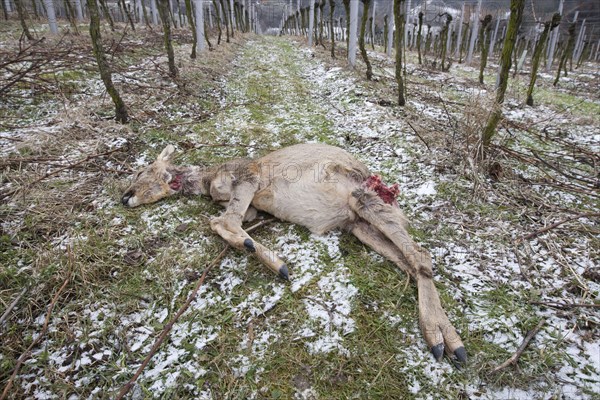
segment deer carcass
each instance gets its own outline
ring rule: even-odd
[[[254,218],[258,209],[280,219],[304,226],[317,235],[335,229],[352,232],[359,240],[393,262],[415,280],[418,291],[419,322],[425,339],[436,359],[440,360],[445,353],[461,362],[466,362],[466,352],[460,338],[443,309],[432,278],[432,263],[429,253],[412,240],[406,229],[408,221],[399,208],[395,199],[397,187],[388,188],[359,161],[342,149],[324,144],[298,144],[275,151],[257,159],[238,159],[211,167],[192,166],[187,168],[170,163],[175,147],[168,145],[153,163],[140,171],[122,197],[122,203],[129,208],[155,202],[168,196],[180,194],[209,196],[226,207],[223,214],[211,220],[211,228],[234,248],[251,252],[265,265],[284,279],[289,279],[289,268],[275,253],[257,242],[244,231],[241,222]]]

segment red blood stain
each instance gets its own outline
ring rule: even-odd
[[[398,196],[400,191],[397,183],[392,185],[388,187],[386,184],[381,181],[381,177],[377,175],[372,175],[363,182],[363,187],[367,188],[376,192],[379,197],[387,204],[396,204],[396,199]]]
[[[181,189],[182,181],[181,183],[182,176],[180,175],[176,175],[173,180],[169,183],[169,185],[172,190],[176,190],[176,191]]]

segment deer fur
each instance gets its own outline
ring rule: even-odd
[[[226,208],[223,214],[210,220],[211,228],[234,248],[254,253],[262,263],[285,279],[289,279],[288,267],[275,253],[254,240],[242,229],[242,222],[254,218],[257,210],[268,213],[280,219],[305,226],[313,233],[322,234],[335,228],[351,232],[362,242],[393,262],[415,280],[418,290],[419,321],[425,339],[436,359],[440,360],[445,353],[461,362],[466,362],[466,354],[462,341],[444,311],[432,278],[432,264],[430,254],[412,240],[407,231],[408,221],[395,202],[388,204],[373,190],[364,184],[371,174],[365,165],[340,148],[322,144],[299,144],[278,150],[255,160],[239,159],[211,167],[187,167],[175,166],[170,161],[175,149],[170,145],[164,149],[155,162],[140,171],[122,197],[122,203],[129,208],[155,202],[163,198],[177,194],[210,196],[214,201],[224,204]]]

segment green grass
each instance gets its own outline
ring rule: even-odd
[[[550,87],[543,86],[542,88],[538,88],[536,95],[539,102],[545,104],[549,104],[558,110],[570,112],[578,116],[593,117],[597,123],[600,121],[598,115],[600,115],[600,104],[593,101],[582,99],[582,97],[577,95],[560,92]]]

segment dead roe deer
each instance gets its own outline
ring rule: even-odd
[[[466,352],[461,340],[442,307],[432,276],[432,262],[429,253],[412,240],[406,229],[408,221],[397,205],[394,189],[385,187],[364,165],[342,149],[324,144],[298,144],[278,150],[257,159],[239,159],[211,167],[184,167],[173,165],[170,160],[174,152],[174,146],[168,145],[154,162],[139,172],[121,199],[128,208],[155,202],[163,198],[180,193],[191,195],[207,195],[227,208],[222,215],[211,220],[211,228],[234,248],[251,252],[265,265],[284,279],[289,279],[288,267],[275,253],[254,240],[242,229],[242,222],[254,218],[258,209],[283,220],[302,225],[318,235],[334,229],[352,232],[359,240],[393,262],[415,280],[418,290],[418,304],[420,325],[425,339],[436,359],[440,360],[445,353],[461,362],[466,362]]]

